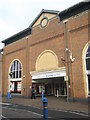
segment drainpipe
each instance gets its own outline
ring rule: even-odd
[[[68,102],[68,100],[70,98],[69,50],[68,51],[67,22],[68,22],[68,20],[65,20],[63,23],[65,23],[65,37],[66,37],[67,75],[68,75],[68,85],[67,85],[67,102]],[[69,89],[68,88],[69,88]],[[69,91],[68,91],[69,90]]]
[[[27,84],[28,82],[27,83],[28,78],[27,73],[28,75],[28,69],[27,71],[28,67],[28,37],[26,37],[26,92],[25,90],[26,94],[27,97]]]
[[[2,95],[2,55],[0,50],[0,95]],[[0,99],[0,102],[2,102],[2,96]]]

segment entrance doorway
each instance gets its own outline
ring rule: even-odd
[[[57,70],[46,71],[40,72],[31,72],[32,80],[32,84],[35,84],[37,93],[35,94],[40,94],[42,93],[42,89],[44,89],[44,93],[47,95],[52,95],[57,96],[57,89],[58,91],[58,96],[67,96],[67,84],[66,86],[67,82],[65,81],[64,80],[64,76],[66,76],[66,70],[63,66],[63,68],[61,68]]]
[[[56,94],[54,95],[59,96],[66,96],[67,94],[67,90],[66,85],[67,87],[66,82],[65,80],[64,82],[64,78],[60,78],[60,82],[59,79],[55,82],[55,86]]]
[[[66,86],[67,88],[66,81],[64,81],[64,77],[60,77],[62,78],[55,78],[56,80],[54,82],[55,96],[66,96],[67,94],[67,90]]]
[[[64,81],[64,77],[57,77],[55,78],[50,78],[44,79],[40,79],[34,80],[37,82],[33,84],[33,85],[36,90],[36,94],[39,95],[42,93],[42,88],[45,95],[63,96],[67,96],[67,88],[66,81]]]
[[[38,95],[42,94],[42,89],[45,95],[49,95],[53,94],[52,91],[53,87],[52,86],[52,79],[47,80],[49,79],[39,79],[34,81],[36,81],[36,83],[33,83],[34,90],[35,90],[37,95]]]
[[[46,83],[45,86],[45,94],[51,95],[52,93],[52,84],[48,83]]]

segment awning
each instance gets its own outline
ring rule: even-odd
[[[31,72],[30,73],[32,77],[32,80],[45,78],[49,78],[62,77],[66,76],[66,71],[65,67],[57,70],[46,71],[40,72],[35,71]]]

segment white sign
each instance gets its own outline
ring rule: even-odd
[[[66,71],[53,71],[55,72],[50,71],[49,72],[45,72],[37,73],[32,75],[32,79],[37,79],[48,78],[61,77],[66,76]]]
[[[39,88],[39,92],[41,95],[42,91],[42,89],[45,94],[45,85],[41,85],[40,83]]]
[[[21,92],[21,82],[17,82],[17,91],[20,92]]]
[[[14,92],[14,82],[11,82],[10,87],[11,92]]]
[[[68,81],[68,76],[64,76],[64,81]]]

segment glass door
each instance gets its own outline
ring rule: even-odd
[[[17,82],[15,82],[14,87],[14,92],[17,93]]]

